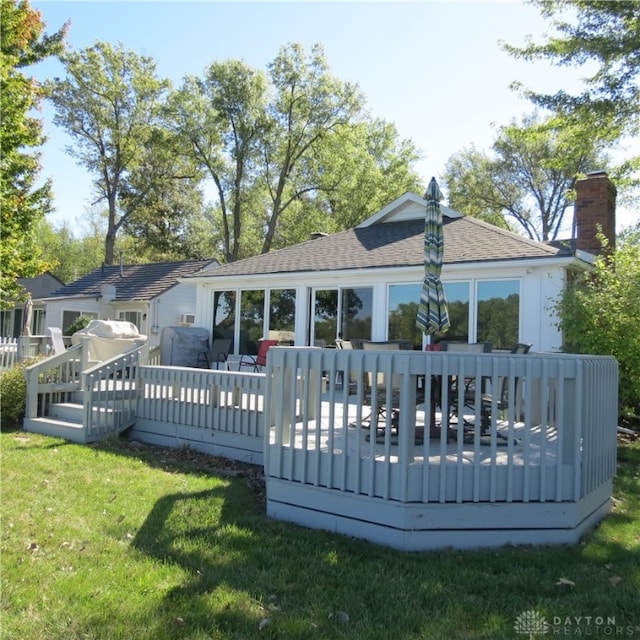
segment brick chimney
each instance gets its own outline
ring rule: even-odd
[[[607,253],[615,249],[615,211],[617,190],[604,171],[597,171],[587,174],[584,179],[577,180],[575,184],[576,194],[576,199],[574,211],[576,230],[576,249],[588,252],[595,255],[603,253],[601,244],[597,237],[600,232],[608,239]]]

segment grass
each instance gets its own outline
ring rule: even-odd
[[[116,440],[94,446],[74,445],[54,438],[14,431],[0,434],[2,458],[2,601],[1,636],[3,640],[91,640],[310,639],[525,638],[605,634],[615,618],[616,637],[640,637],[640,441],[621,445],[613,511],[583,544],[567,547],[513,547],[487,551],[402,553],[345,537],[266,519],[260,486],[253,475],[233,477],[216,459],[184,450],[169,451]],[[543,634],[540,627],[513,627],[523,612],[532,612],[556,627]]]

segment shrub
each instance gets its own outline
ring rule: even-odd
[[[567,288],[558,301],[557,309],[565,341],[565,352],[598,354],[615,356],[619,364],[619,400],[621,417],[627,414],[640,415],[640,326],[638,320],[638,301],[640,297],[640,225],[621,234],[615,251],[609,260],[599,258],[592,273],[577,277]]]
[[[24,369],[28,362],[24,361],[15,365],[10,369],[0,372],[0,401],[2,421],[2,427],[14,426],[16,422],[22,419],[25,413],[26,393],[26,381]]]
[[[77,331],[84,329],[89,323],[93,318],[83,315],[81,315],[73,321],[66,329],[64,333],[68,336],[72,335]]]

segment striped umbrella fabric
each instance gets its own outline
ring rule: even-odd
[[[424,242],[424,257],[425,275],[422,286],[421,297],[417,315],[416,325],[424,334],[431,335],[445,332],[450,326],[446,297],[440,277],[442,267],[444,248],[444,241],[442,225],[442,216],[439,203],[442,198],[442,194],[434,177],[432,177],[425,194],[426,206]]]

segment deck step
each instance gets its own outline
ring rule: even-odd
[[[82,404],[69,402],[64,402],[60,403],[52,403],[48,409],[48,417],[57,420],[74,423],[77,423],[79,427],[82,427],[84,408]]]
[[[65,420],[47,417],[39,418],[25,418],[23,424],[24,431],[50,436],[63,438],[70,441],[83,444],[88,442],[85,431],[81,423],[72,422]]]

